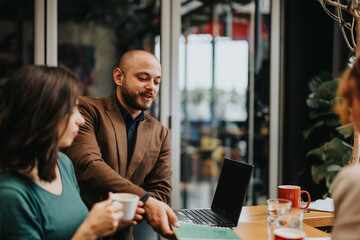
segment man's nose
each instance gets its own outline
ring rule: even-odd
[[[154,90],[156,87],[155,82],[151,80],[152,81],[148,81],[146,85],[146,88],[149,90]]]

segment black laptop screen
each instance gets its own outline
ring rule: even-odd
[[[253,169],[253,166],[239,162],[227,159],[225,159],[223,165],[211,207],[213,211],[225,216],[235,222],[239,219],[241,210],[245,200],[245,198]]]

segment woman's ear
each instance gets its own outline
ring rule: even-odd
[[[122,85],[122,81],[124,77],[122,70],[119,68],[115,68],[113,72],[113,79],[115,83],[117,86],[121,86]]]

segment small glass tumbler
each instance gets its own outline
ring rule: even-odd
[[[291,207],[291,201],[286,199],[273,198],[267,200],[267,212],[268,232],[268,238],[269,240],[273,240],[274,238],[273,232],[276,227],[277,227],[279,221],[279,217],[290,213]]]
[[[291,209],[289,213],[288,214],[284,214],[278,217],[278,223],[276,227],[277,228],[293,228],[297,229],[301,231],[302,230],[303,222],[303,217],[304,211],[300,209]]]

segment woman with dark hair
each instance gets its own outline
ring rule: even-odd
[[[360,169],[359,165],[352,165],[342,169],[337,175],[333,185],[332,196],[334,199],[335,214],[334,215],[334,225],[332,231],[332,239],[337,240],[355,240],[360,239],[360,205],[359,201],[360,197]],[[357,58],[354,63],[353,67],[346,70],[340,82],[338,89],[338,95],[341,100],[336,106],[336,110],[340,117],[342,124],[353,122],[357,129],[360,129],[360,58]]]
[[[67,156],[59,152],[59,148],[70,146],[84,120],[77,108],[77,100],[80,87],[77,77],[65,70],[57,67],[33,66],[24,66],[15,72],[13,76],[2,86],[0,100],[0,239],[95,239],[112,233],[117,229],[122,213],[122,204],[114,204],[110,199],[95,204],[89,213],[80,197],[73,166]]]

